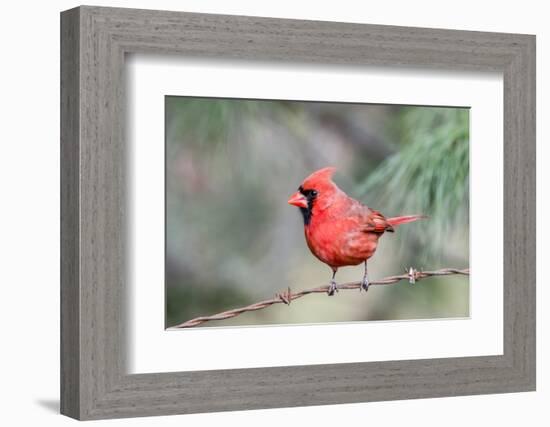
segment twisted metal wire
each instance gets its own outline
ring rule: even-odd
[[[168,329],[178,329],[194,327],[206,322],[223,320],[235,317],[244,313],[264,309],[272,305],[282,303],[288,305],[295,300],[311,294],[328,292],[329,286],[325,285],[292,293],[289,286],[286,291],[276,294],[274,298],[262,301],[243,307],[229,310],[209,316],[201,316],[187,321],[174,326]],[[375,285],[387,285],[394,284],[402,280],[408,280],[411,285],[426,277],[456,275],[470,275],[469,268],[465,269],[447,268],[431,271],[419,271],[411,267],[405,274],[391,276],[378,280],[370,282],[368,286]],[[344,283],[338,285],[338,291],[342,290],[361,289],[361,281]]]

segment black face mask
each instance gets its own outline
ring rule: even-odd
[[[307,208],[300,207],[300,211],[303,217],[304,223],[305,226],[309,225],[312,215],[312,210],[314,201],[318,194],[317,190],[309,189],[311,190],[306,190],[300,187],[299,192],[306,197],[307,201]]]

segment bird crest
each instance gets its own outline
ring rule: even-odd
[[[308,188],[318,188],[326,185],[327,184],[333,185],[332,177],[335,172],[337,168],[330,166],[318,170],[309,175],[303,182],[302,186],[307,189]]]

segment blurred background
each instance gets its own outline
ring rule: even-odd
[[[289,286],[295,291],[329,283],[332,271],[309,252],[303,234],[303,221],[298,209],[287,204],[287,200],[307,175],[319,168],[331,165],[338,168],[334,180],[344,191],[388,217],[421,213],[429,216],[429,220],[404,225],[382,237],[376,253],[369,261],[370,280],[403,273],[407,267],[430,270],[446,267],[466,268],[469,263],[469,109],[458,108],[177,97],[166,97],[166,327],[202,315],[209,315],[272,297]],[[405,281],[389,286],[373,286],[368,292],[344,291],[331,298],[321,293],[301,299],[288,306],[278,305],[223,321],[209,322],[200,327],[218,326],[469,317],[469,279],[460,275],[441,278],[429,278],[412,285]],[[361,266],[340,268],[336,277],[338,283],[360,280],[364,271]]]

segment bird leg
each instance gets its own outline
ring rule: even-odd
[[[329,285],[328,290],[327,292],[328,296],[333,296],[335,292],[338,292],[338,289],[336,281],[335,280],[335,276],[337,271],[338,270],[333,268],[333,275]]]
[[[363,277],[360,288],[359,287],[360,291],[363,289],[366,291],[368,291],[369,286],[369,282],[367,270],[367,261],[366,259],[364,263],[365,267],[364,275]]]

